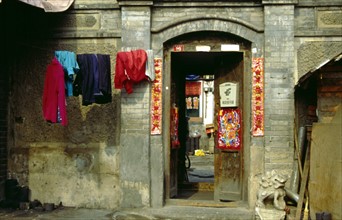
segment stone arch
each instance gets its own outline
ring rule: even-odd
[[[177,19],[165,24],[155,27],[151,29],[152,34],[156,37],[153,41],[155,43],[165,42],[171,39],[181,35],[193,32],[202,31],[214,31],[230,33],[243,38],[253,43],[255,45],[252,47],[262,48],[262,35],[264,31],[263,28],[253,25],[245,21],[231,17],[210,16],[188,16]]]
[[[244,85],[251,85],[251,56],[260,57],[263,55],[263,36],[264,30],[261,28],[239,19],[216,16],[186,16],[169,22],[160,26],[156,26],[151,29],[152,44],[152,48],[157,52],[156,55],[164,58],[163,63],[163,79],[165,83],[164,85],[166,89],[165,91],[171,89],[171,57],[169,53],[173,49],[167,47],[169,42],[175,39],[175,42],[182,37],[186,37],[187,34],[203,32],[218,32],[229,35],[233,35],[241,39],[241,40],[250,42],[252,51],[246,51],[245,55],[244,72],[246,76],[244,79]],[[245,174],[243,177],[243,188],[245,194],[243,200],[248,200],[248,175],[250,163],[250,148],[251,144],[248,136],[249,136],[247,131],[244,138],[244,157],[243,164]],[[164,120],[163,129],[164,138],[161,140],[162,144],[165,148],[164,154],[165,158],[169,157],[168,147],[170,143],[168,137],[170,136],[168,130],[170,127],[169,120]],[[171,106],[169,102],[163,102],[163,118],[166,119]],[[243,87],[245,93],[244,100],[251,100],[251,93],[247,86]],[[165,160],[164,172],[169,175],[169,160]],[[250,118],[250,111],[244,111],[244,117],[247,122]],[[251,109],[250,101],[245,101],[245,109]],[[245,122],[244,129],[246,131],[250,130],[250,124]],[[167,100],[170,98],[170,91],[164,93]]]

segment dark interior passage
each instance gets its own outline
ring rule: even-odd
[[[180,145],[179,149],[173,150],[172,156],[171,161],[178,160],[177,169],[174,173],[177,173],[178,191],[176,198],[202,200],[214,200],[214,154],[201,157],[197,157],[193,155],[189,155],[191,163],[190,169],[186,169],[186,159],[185,154],[187,154],[187,141],[189,137],[189,118],[186,109],[186,102],[185,85],[188,75],[197,76],[196,80],[200,80],[207,81],[206,75],[211,75],[215,78],[221,75],[230,74],[229,78],[239,82],[239,76],[233,76],[241,73],[234,71],[239,64],[243,59],[243,53],[239,52],[172,52],[171,55],[171,106],[174,102],[179,110],[179,125],[178,129]],[[214,142],[214,137],[210,140]],[[197,123],[203,123],[203,121]]]

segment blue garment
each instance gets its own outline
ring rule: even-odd
[[[55,51],[55,56],[59,62],[60,62],[63,67],[67,77],[65,78],[68,80],[65,80],[66,92],[67,90],[66,95],[68,96],[72,96],[73,94],[73,83],[75,76],[75,75],[79,70],[79,66],[76,59],[76,55],[74,52],[66,51]]]
[[[200,76],[198,75],[186,75],[186,80],[199,80]]]

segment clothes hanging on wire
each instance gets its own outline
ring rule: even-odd
[[[68,96],[72,96],[73,94],[73,83],[76,76],[75,74],[79,71],[79,66],[76,59],[76,55],[74,52],[68,51],[55,51],[55,56],[59,62],[60,62],[64,69],[66,77],[65,83],[67,92],[66,95]]]
[[[74,82],[74,96],[82,95],[82,105],[89,105],[93,103],[104,104],[112,101],[111,88],[111,77],[110,56],[106,54],[78,54],[77,59],[80,69],[78,73]]]
[[[66,103],[64,74],[64,70],[62,66],[55,56],[52,61],[48,66],[46,72],[44,84],[43,97],[42,103],[43,103],[42,109],[43,111],[43,116],[46,121],[53,123],[61,123],[64,127],[68,124],[66,108]]]
[[[110,55],[104,54],[97,54],[97,61],[98,66],[97,77],[95,81],[95,86],[94,90],[95,102],[98,103],[107,103],[112,101],[112,93],[111,74],[111,70]]]
[[[154,55],[153,50],[146,50],[147,55],[146,68],[146,75],[152,83],[155,79],[155,75],[154,60]]]
[[[78,54],[77,57],[77,61],[79,64],[80,70],[77,75],[73,86],[79,88],[74,93],[74,95],[82,95],[82,105],[87,105],[91,104],[95,102],[95,98],[93,93],[94,89],[94,73],[96,70],[96,58],[94,54]]]
[[[136,50],[124,52],[118,52],[116,58],[116,69],[115,74],[114,85],[116,89],[120,89],[125,88],[127,93],[129,94],[133,92],[133,84],[141,82],[141,81],[149,78],[146,75],[146,68],[147,54],[145,50],[138,49],[140,50]]]

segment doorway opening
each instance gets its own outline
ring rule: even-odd
[[[244,57],[244,52],[223,52],[171,52],[171,94],[170,103],[172,111],[176,109],[178,118],[177,123],[177,132],[179,145],[175,145],[171,142],[170,159],[170,177],[169,190],[171,199],[201,200],[210,201],[238,201],[242,199],[242,165],[243,159],[242,150],[222,150],[217,148],[218,136],[218,113],[222,108],[220,101],[220,85],[228,82],[239,85],[240,89],[236,90],[236,97],[237,101],[236,106],[228,109],[238,109],[242,114],[243,108],[243,77],[244,67],[243,63]],[[242,130],[240,134],[241,145],[242,147]],[[174,134],[171,127],[171,136]],[[241,119],[241,128],[243,127]]]

